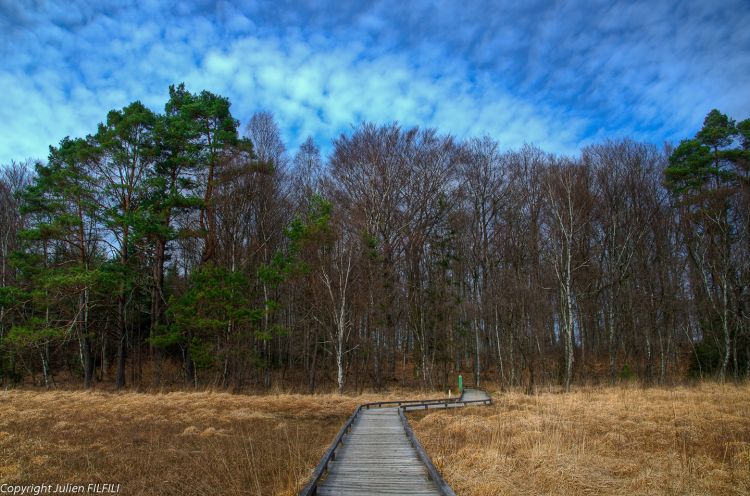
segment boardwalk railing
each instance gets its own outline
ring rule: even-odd
[[[484,400],[462,401],[463,393],[460,397],[422,400],[409,400],[374,402],[359,405],[341,428],[314,471],[311,480],[299,494],[301,496],[316,496],[319,482],[327,472],[330,462],[335,460],[336,450],[343,442],[344,438],[351,430],[356,419],[363,409],[390,407],[399,407],[399,413],[407,435],[418,454],[422,463],[426,466],[431,479],[435,482],[439,490],[443,496],[455,496],[452,490],[442,478],[413,433],[404,414],[408,410],[435,408],[448,408],[452,406],[464,406],[474,404],[492,405],[491,399]]]
[[[424,409],[445,408],[461,407],[465,406],[482,405],[491,405],[493,400],[489,399],[477,400],[464,401],[460,399],[455,399],[451,401],[444,401],[421,404],[405,405],[400,406],[400,410],[407,411],[411,411]]]
[[[415,449],[420,460],[426,467],[430,478],[435,484],[438,490],[442,496],[456,496],[452,489],[445,481],[440,473],[436,468],[415,435],[405,415],[403,407],[399,409],[399,415],[407,436],[412,445]]]
[[[425,404],[441,404],[447,402],[456,402],[460,401],[460,396],[455,398],[443,398],[439,399],[417,400],[384,401],[380,402],[367,403],[360,405],[366,409],[374,408],[391,407],[396,406],[400,407],[405,405],[418,404],[420,405]]]
[[[317,490],[318,484],[323,476],[328,471],[328,464],[335,459],[335,451],[343,441],[344,436],[350,432],[353,424],[362,409],[364,405],[359,405],[342,427],[314,471],[311,482],[300,492],[300,496],[313,496],[317,494]]]

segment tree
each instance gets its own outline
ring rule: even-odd
[[[330,172],[329,197],[342,211],[342,217],[348,220],[349,229],[359,234],[368,247],[367,257],[363,259],[367,307],[364,322],[375,386],[381,387],[386,376],[395,374],[397,342],[408,342],[407,336],[398,337],[403,309],[400,303],[399,265],[409,224],[405,219],[404,200],[409,182],[407,152],[417,133],[417,129],[402,130],[397,124],[378,127],[370,123],[363,123],[349,136],[341,135],[335,140],[329,166]],[[409,352],[404,346],[403,353]]]
[[[687,233],[687,246],[689,255],[704,296],[721,329],[721,362],[718,372],[720,380],[724,380],[732,352],[732,341],[741,331],[743,325],[737,313],[747,276],[742,264],[735,264],[736,256],[745,250],[738,243],[748,231],[747,199],[749,150],[747,144],[747,130],[750,125],[747,120],[738,124],[714,108],[705,118],[703,126],[693,139],[683,140],[669,158],[670,166],[664,171],[667,184],[681,210]],[[707,331],[713,326],[706,324]]]
[[[750,374],[750,119],[738,123],[713,110],[696,136],[668,152],[626,139],[585,147],[579,159],[552,156],[533,146],[504,151],[491,137],[460,140],[434,130],[364,123],[337,137],[326,161],[310,136],[289,161],[279,127],[269,111],[251,116],[242,139],[228,99],[207,91],[192,93],[179,84],[171,87],[163,113],[155,112],[136,102],[109,113],[93,136],[65,138],[30,175],[12,164],[0,171],[0,349],[5,384],[31,376],[35,384],[53,387],[66,372],[89,388],[113,378],[116,387],[128,385],[184,383],[235,389],[304,386],[311,392],[323,387],[354,391],[393,384],[446,388],[458,373],[480,385],[492,380],[533,393],[538,385],[561,382],[569,390],[577,378],[596,381],[628,376],[666,381],[683,373]]]
[[[545,295],[544,288],[548,285],[550,268],[546,263],[543,250],[543,230],[546,193],[544,189],[546,166],[553,159],[536,147],[525,146],[521,150],[505,154],[502,159],[507,169],[506,201],[502,204],[491,252],[497,261],[499,276],[490,287],[494,294],[492,305],[498,360],[497,366],[500,383],[514,386],[524,379],[528,380],[526,389],[527,393],[533,393],[538,379],[544,372],[544,354],[547,342],[554,342],[547,331],[553,318],[552,302]]]
[[[144,204],[146,196],[146,186],[152,173],[157,154],[154,132],[157,119],[155,114],[139,102],[135,102],[120,110],[110,111],[105,124],[100,124],[94,142],[98,148],[99,159],[93,162],[97,174],[102,183],[103,222],[111,234],[111,244],[116,260],[110,273],[117,288],[117,319],[116,340],[117,344],[116,389],[125,386],[125,358],[128,333],[128,296],[137,282],[131,260],[138,232],[137,227],[144,223]]]
[[[196,176],[200,163],[200,146],[196,144],[198,137],[198,130],[186,116],[179,111],[179,105],[184,97],[184,87],[170,86],[170,99],[165,106],[165,114],[157,118],[154,129],[155,145],[158,149],[154,164],[154,170],[145,185],[144,208],[145,217],[141,227],[142,235],[151,240],[153,247],[153,261],[150,316],[149,344],[154,344],[166,324],[165,314],[168,298],[164,287],[165,265],[168,255],[168,245],[178,238],[193,236],[189,229],[181,229],[177,221],[179,217],[189,217],[201,207],[202,201]],[[157,386],[161,381],[161,351],[157,352],[158,371],[156,379]]]
[[[14,280],[10,259],[12,253],[17,247],[17,236],[22,227],[23,221],[17,195],[26,185],[29,178],[28,164],[12,162],[1,171],[0,178],[0,293],[4,298],[0,304],[0,343],[5,333],[8,307],[6,300],[10,301],[11,286]]]
[[[249,303],[249,285],[247,279],[241,274],[208,263],[200,268],[191,275],[187,291],[170,302],[169,311],[172,322],[167,331],[156,338],[156,343],[162,346],[180,344],[190,356],[193,366],[198,370],[208,369],[215,364],[218,356],[227,351],[218,349],[219,337],[226,331],[246,323],[258,323],[262,318],[263,311],[253,309]],[[198,385],[198,373],[194,370],[190,378],[196,388]]]
[[[281,132],[271,112],[264,111],[254,113],[250,119],[246,127],[246,136],[253,144],[254,150],[257,157],[260,162],[268,164],[275,168],[285,170],[288,160],[286,153],[286,147],[281,137]]]
[[[497,265],[492,263],[492,250],[498,218],[503,207],[504,195],[503,187],[504,179],[504,172],[497,143],[488,138],[470,140],[467,147],[467,155],[463,170],[462,178],[464,182],[464,196],[467,202],[466,209],[470,212],[468,234],[470,242],[468,254],[471,258],[470,264],[473,269],[468,282],[471,289],[470,298],[474,307],[472,322],[475,340],[474,381],[476,386],[480,385],[481,368],[480,363],[480,337],[488,332],[487,317],[488,302],[484,301],[490,293],[491,280],[497,282],[498,274],[492,269]]]
[[[69,334],[75,329],[78,338],[85,388],[91,388],[94,377],[94,362],[92,354],[92,342],[94,338],[90,325],[91,294],[98,277],[93,260],[97,257],[99,233],[97,229],[99,200],[96,181],[92,174],[91,166],[99,158],[95,148],[88,140],[64,138],[58,147],[51,147],[47,165],[37,164],[35,179],[23,192],[23,212],[30,217],[32,225],[21,234],[31,252],[16,263],[34,284],[30,293],[32,308],[26,325],[18,328],[18,343],[32,343],[38,346],[43,344],[46,353],[53,338]],[[66,312],[66,300],[75,311]],[[43,365],[47,368],[48,359],[45,354]]]
[[[654,182],[649,172],[660,165],[660,155],[654,148],[627,140],[616,142],[609,142],[584,148],[582,155],[583,163],[593,171],[594,206],[592,218],[598,255],[598,279],[595,290],[601,296],[609,359],[610,383],[614,384],[617,378],[617,359],[618,345],[623,341],[618,334],[622,332],[625,304],[622,300],[622,293],[625,289],[626,280],[631,276],[633,261],[641,241],[651,223],[650,215],[656,215],[659,209],[648,211],[643,207],[654,204],[647,195],[655,193],[650,186]],[[650,337],[646,336],[647,343]]]
[[[293,219],[287,233],[291,242],[290,251],[285,263],[286,269],[306,278],[308,290],[307,297],[313,319],[324,331],[332,344],[336,367],[336,381],[338,392],[342,395],[346,381],[346,371],[345,360],[352,327],[352,300],[351,296],[355,276],[353,272],[354,240],[351,235],[342,229],[341,218],[333,219],[332,203],[318,195],[311,198],[306,216]]]
[[[319,193],[323,170],[323,165],[320,152],[312,137],[308,136],[294,156],[292,178],[297,204],[302,208],[306,202],[315,194]]]
[[[217,230],[214,200],[214,193],[223,168],[236,154],[243,154],[252,157],[253,153],[252,143],[248,140],[239,139],[238,132],[239,122],[231,115],[229,99],[204,91],[195,95],[185,89],[184,83],[176,87],[170,86],[170,101],[167,107],[167,111],[179,116],[189,130],[192,145],[199,155],[199,163],[201,167],[200,177],[205,186],[199,218],[200,229],[204,236],[204,242],[201,263],[212,261],[216,253]]]
[[[18,195],[28,186],[31,176],[30,170],[32,166],[29,162],[12,162],[0,170],[0,352],[2,349],[3,341],[8,330],[13,324],[13,309],[17,307],[21,294],[18,287],[19,283],[12,261],[13,253],[20,247],[18,236],[25,226],[25,217],[22,213],[22,203]],[[0,354],[0,377],[6,376],[4,357]]]
[[[563,337],[565,364],[564,384],[566,392],[570,390],[576,344],[575,339],[575,315],[577,300],[574,277],[577,272],[590,262],[581,257],[579,251],[581,240],[588,226],[591,204],[588,182],[590,178],[587,170],[579,164],[561,160],[551,164],[546,173],[547,222],[549,243],[548,248],[558,285],[559,294],[558,307],[559,316],[558,325]]]

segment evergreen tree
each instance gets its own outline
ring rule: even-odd
[[[120,110],[109,111],[106,123],[100,125],[94,140],[99,152],[99,159],[95,163],[96,171],[101,182],[103,223],[109,231],[109,244],[113,247],[114,259],[108,272],[117,288],[117,322],[115,335],[117,344],[116,388],[122,388],[125,384],[126,341],[128,337],[128,296],[134,289],[136,269],[130,261],[137,241],[138,227],[146,222],[147,212],[144,207],[147,197],[147,186],[153,173],[158,151],[154,134],[157,116],[139,102],[135,102]]]
[[[718,373],[720,379],[724,380],[732,351],[732,342],[736,342],[742,327],[741,306],[742,287],[746,285],[747,274],[743,274],[743,263],[737,257],[742,255],[742,248],[736,245],[750,229],[747,208],[748,175],[750,160],[748,145],[748,119],[737,125],[734,120],[714,109],[705,118],[703,126],[694,138],[682,141],[669,158],[670,164],[665,171],[667,185],[681,208],[686,226],[687,248],[698,280],[708,304],[703,320],[704,339],[716,333],[714,322],[720,327],[717,342],[722,358]],[[735,345],[735,375],[738,370]]]
[[[16,257],[17,265],[25,276],[30,296],[26,323],[13,329],[18,344],[32,344],[38,348],[43,346],[42,358],[45,380],[47,376],[49,346],[54,340],[75,334],[79,343],[85,388],[93,384],[94,364],[92,353],[92,344],[96,331],[89,326],[90,296],[98,278],[97,268],[94,260],[98,254],[98,202],[96,178],[92,177],[91,164],[98,159],[96,148],[87,140],[64,138],[58,147],[50,147],[48,165],[37,164],[35,181],[23,193],[23,213],[31,217],[31,226],[20,234],[27,247],[26,252]]]

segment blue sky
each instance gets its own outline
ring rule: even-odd
[[[244,125],[256,110],[272,110],[292,152],[310,134],[324,151],[330,150],[330,140],[362,120],[434,127],[458,137],[490,135],[508,149],[532,142],[551,152],[574,153],[587,143],[626,136],[659,144],[693,135],[707,112],[715,107],[740,120],[750,116],[750,9],[747,1],[499,2],[459,1],[258,1],[250,2],[145,0],[128,5],[118,2],[0,0],[0,162],[46,157],[48,147],[67,135],[82,136],[93,131],[109,110],[138,99],[158,111],[165,104],[169,84],[184,81],[191,91],[207,89],[231,98],[233,113]]]

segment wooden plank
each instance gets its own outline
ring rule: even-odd
[[[352,417],[348,434],[340,437],[334,452],[335,456],[328,462],[326,475],[316,485],[317,477],[301,494],[312,494],[312,490],[322,496],[380,496],[400,495],[413,496],[438,496],[453,495],[453,491],[447,485],[422,449],[403,415],[402,410],[409,410],[464,407],[467,401],[491,401],[487,392],[467,388],[461,399],[431,401],[423,404],[412,402],[390,402],[391,406],[359,408]]]
[[[416,451],[407,438],[399,417],[397,408],[362,410],[353,428],[337,452],[335,460],[329,466],[328,476],[319,484],[318,495],[409,495],[436,496],[440,494],[436,485],[430,480],[428,472],[417,456]]]

